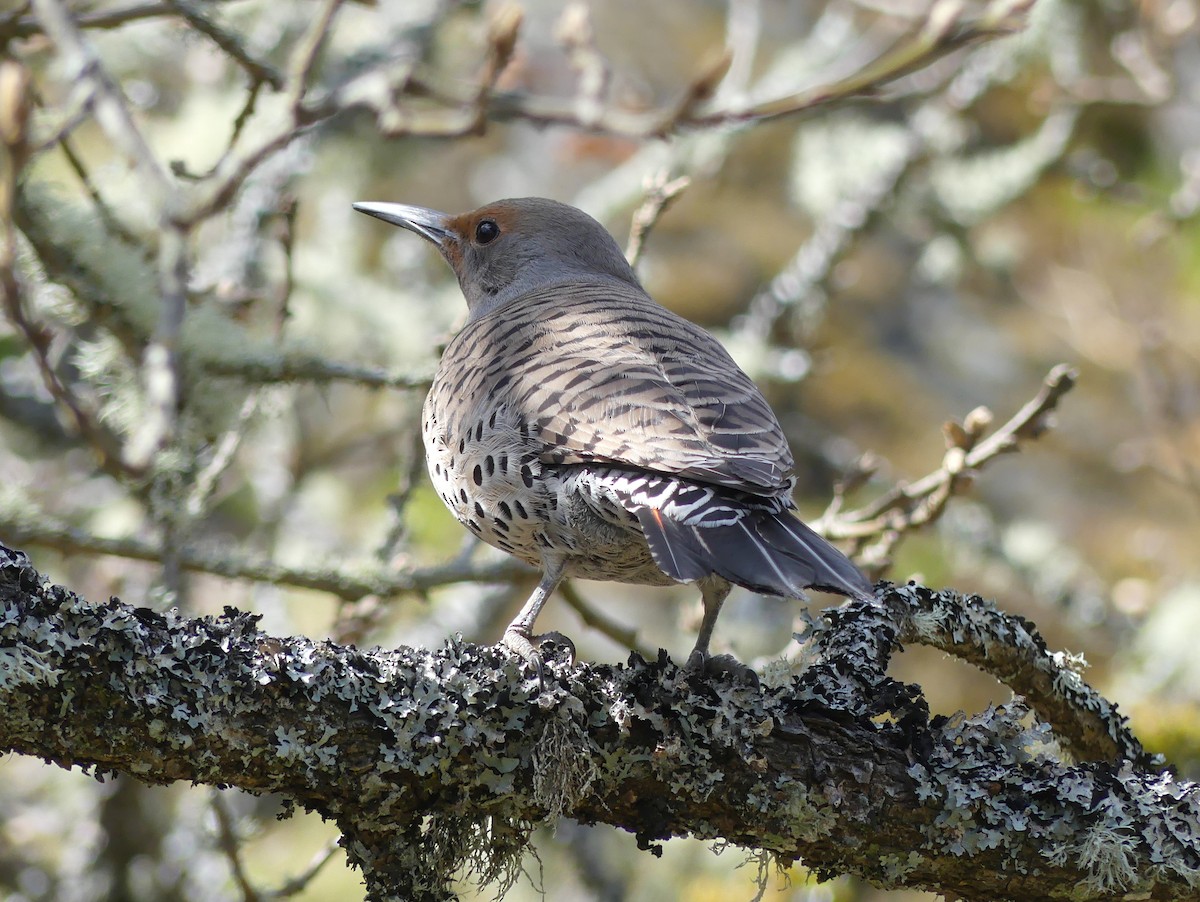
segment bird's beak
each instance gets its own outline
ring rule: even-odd
[[[452,215],[422,207],[393,203],[371,202],[357,202],[352,205],[354,209],[389,223],[415,232],[444,250],[453,233],[451,227]]]

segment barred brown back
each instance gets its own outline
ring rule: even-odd
[[[453,432],[459,423],[478,420],[478,409],[504,405],[518,411],[538,435],[541,462],[549,464],[603,463],[630,466],[719,485],[756,495],[774,496],[789,491],[793,460],[779,423],[757,387],[712,336],[628,286],[615,282],[548,287],[468,324],[445,351],[429,403],[443,426]]]

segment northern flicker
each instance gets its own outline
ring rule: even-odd
[[[652,585],[698,582],[705,610],[692,658],[704,659],[718,613],[733,584],[773,595],[802,598],[807,587],[870,600],[873,587],[849,559],[799,520],[792,499],[794,462],[780,425],[758,388],[713,336],[650,299],[612,236],[594,219],[575,208],[543,198],[500,200],[459,216],[395,203],[355,203],[354,209],[412,231],[433,243],[454,270],[469,308],[469,319],[444,352],[423,411],[423,436],[431,480],[448,508],[475,536],[541,569],[540,583],[504,634],[503,644],[541,666],[532,629],[538,613],[564,576]]]

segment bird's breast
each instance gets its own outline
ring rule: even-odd
[[[551,514],[551,501],[542,482],[542,468],[535,431],[520,413],[502,404],[480,403],[483,398],[450,394],[436,380],[424,408],[422,432],[430,478],[442,501],[460,522],[485,541],[532,563],[537,563],[541,526]]]
[[[588,476],[590,467],[556,465],[538,435],[539,430],[517,407],[495,402],[495,395],[459,396],[444,389],[449,383],[436,379],[423,411],[423,435],[430,478],[441,499],[456,518],[478,538],[538,567],[548,555],[563,558],[567,575],[648,584],[665,584],[671,581],[655,565],[634,514],[622,506],[618,497],[597,490]]]

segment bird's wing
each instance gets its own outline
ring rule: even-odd
[[[758,388],[711,335],[624,284],[603,283],[596,285],[569,285],[541,291],[492,314],[500,317],[487,328],[485,359],[495,367],[501,390],[537,428],[545,463],[601,462],[676,475],[760,495],[777,495],[789,487],[793,461],[780,425]]]

